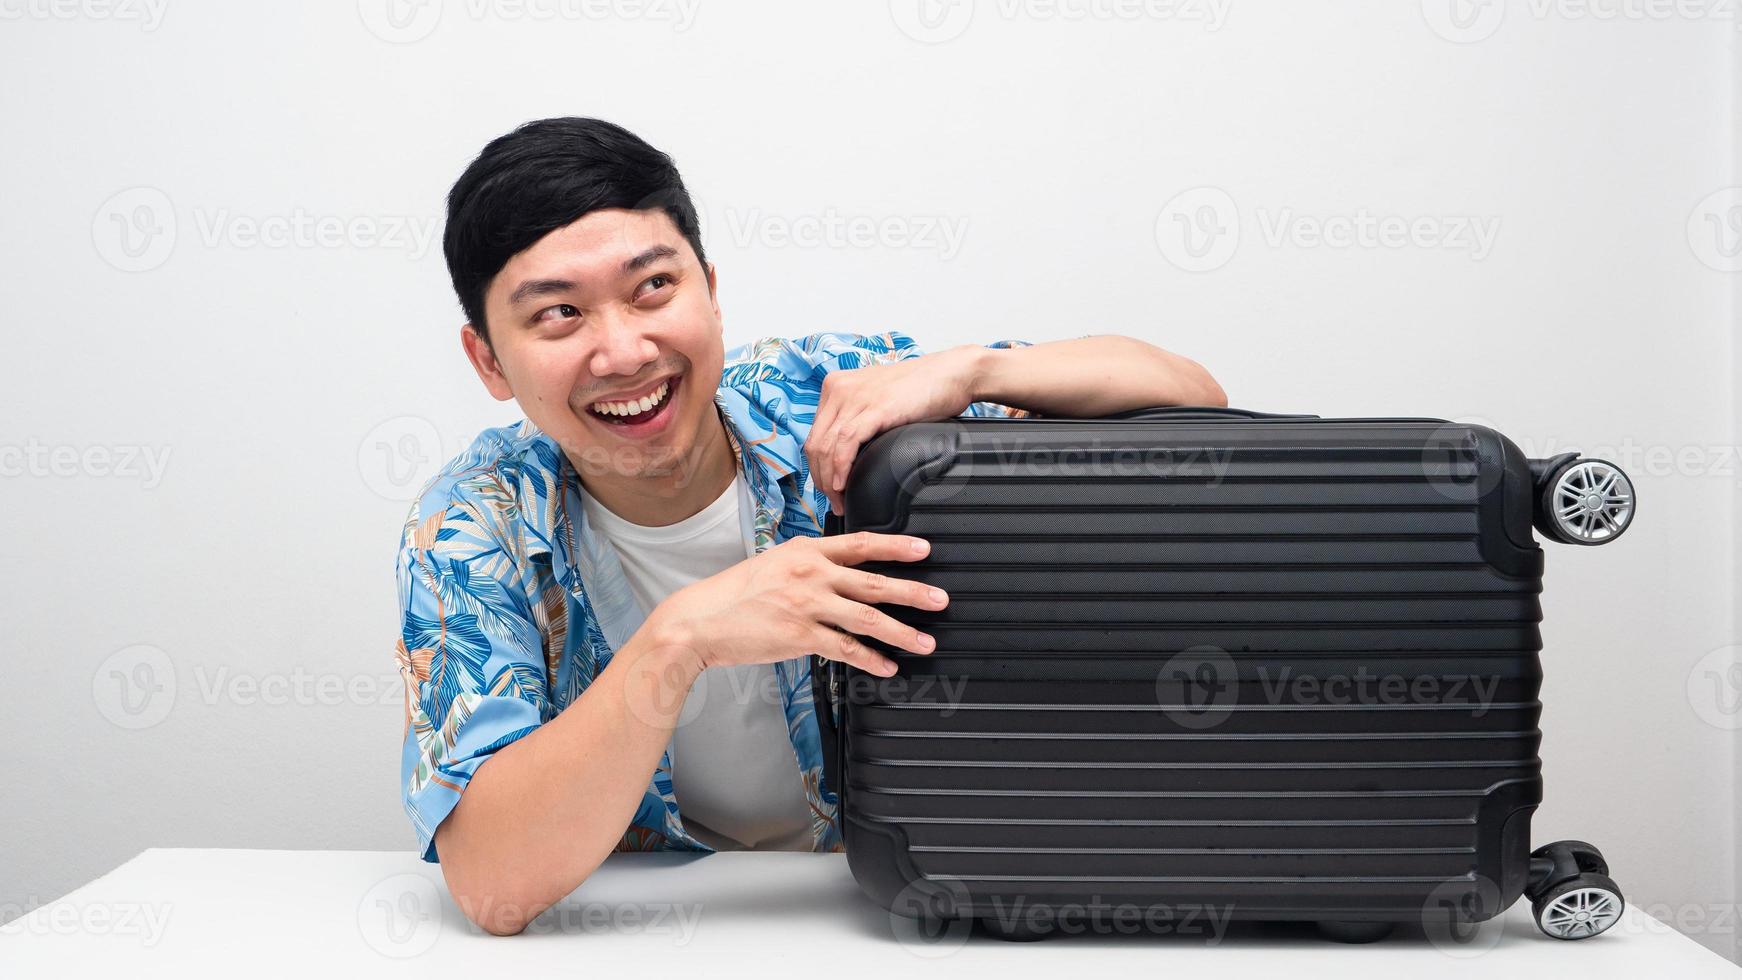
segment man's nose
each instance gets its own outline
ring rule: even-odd
[[[600,315],[595,321],[596,348],[590,358],[589,370],[596,377],[637,375],[645,365],[657,359],[658,347],[632,319],[612,311]]]

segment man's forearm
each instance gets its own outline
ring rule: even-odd
[[[469,918],[496,935],[520,932],[529,920],[579,886],[616,846],[641,802],[699,669],[686,644],[651,620],[620,648],[580,697],[548,723],[498,751],[476,770],[459,803],[436,830],[435,841],[448,887]]]
[[[1137,408],[1162,405],[1226,406],[1226,395],[1211,374],[1195,361],[1128,336],[1099,335],[1006,349],[978,347],[970,387],[973,401],[993,401],[1045,415],[1068,417],[1094,417]]]

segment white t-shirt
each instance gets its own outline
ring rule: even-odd
[[[787,725],[772,663],[710,668],[700,674],[689,695],[670,745],[673,787],[685,831],[716,850],[811,850],[813,845],[810,810]],[[650,527],[633,524],[607,509],[589,494],[581,494],[589,527],[613,547],[630,588],[645,614],[676,589],[720,572],[755,553],[744,531],[750,495],[741,471],[724,493],[697,514],[670,526]]]

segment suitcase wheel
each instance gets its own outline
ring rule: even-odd
[[[1565,940],[1578,940],[1598,935],[1613,926],[1620,919],[1624,906],[1624,899],[1616,883],[1606,875],[1595,872],[1583,872],[1572,878],[1550,888],[1532,903],[1536,923],[1541,931],[1554,938]]]
[[[1596,545],[1609,543],[1622,534],[1631,523],[1635,506],[1633,484],[1618,466],[1601,459],[1577,459],[1566,453],[1568,458],[1544,476],[1538,491],[1536,522],[1540,530],[1554,540],[1569,544]]]

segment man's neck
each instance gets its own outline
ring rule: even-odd
[[[586,492],[611,512],[634,524],[651,527],[672,525],[698,513],[724,493],[736,476],[736,464],[718,407],[706,414],[690,451],[666,472],[642,477],[624,477],[614,473],[591,474],[577,467]]]

